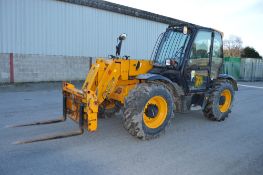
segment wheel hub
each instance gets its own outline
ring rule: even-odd
[[[225,103],[226,97],[224,96],[220,96],[219,103],[219,105],[223,105]]]
[[[153,129],[157,128],[161,126],[165,120],[167,116],[168,110],[168,105],[164,97],[160,96],[155,96],[151,98],[150,98],[146,104],[145,105],[143,115],[143,121],[146,126]]]
[[[153,104],[149,104],[146,109],[145,111],[145,115],[150,118],[152,118],[156,117],[158,113],[158,109],[157,105]]]

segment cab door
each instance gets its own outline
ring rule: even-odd
[[[216,79],[217,79],[220,73],[220,69],[223,63],[223,46],[222,35],[218,32],[214,32],[213,43],[213,48],[211,64],[211,74],[210,76],[211,80]]]
[[[185,71],[186,75],[186,79],[188,86],[189,92],[204,91],[208,86],[208,84],[210,80],[210,60],[212,48],[211,42],[212,40],[212,31],[200,30],[197,33],[192,45],[187,63],[186,62],[186,67]]]

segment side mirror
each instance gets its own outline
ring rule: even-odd
[[[120,35],[118,39],[121,40],[125,40],[127,36],[128,35],[124,33]]]
[[[116,47],[116,57],[118,57],[119,56],[121,51],[122,41],[126,39],[127,37],[128,36],[124,33],[122,34],[118,37],[119,42]]]

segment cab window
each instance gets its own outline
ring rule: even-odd
[[[206,31],[199,31],[197,34],[197,35],[192,46],[191,51],[190,57],[189,64],[190,67],[194,65],[199,67],[208,66],[209,62],[209,54],[211,43],[211,34],[213,33]]]
[[[213,50],[211,66],[211,79],[216,79],[218,76],[220,70],[219,70],[223,62],[223,44],[221,34],[217,32],[215,32],[213,44]]]

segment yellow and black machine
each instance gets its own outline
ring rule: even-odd
[[[223,63],[223,54],[222,33],[216,30],[191,24],[181,24],[168,27],[165,32],[160,35],[157,41],[150,60],[130,59],[128,56],[120,57],[120,53],[123,40],[126,38],[126,33],[119,36],[119,42],[116,48],[116,56],[112,56],[108,59],[98,58],[95,63],[91,66],[84,83],[81,89],[77,89],[74,85],[66,82],[63,83],[63,117],[58,119],[14,126],[14,127],[55,123],[65,121],[68,117],[79,124],[79,130],[58,135],[54,135],[22,141],[16,143],[26,143],[68,137],[83,134],[85,128],[91,132],[97,131],[98,119],[113,116],[116,112],[120,111],[122,118],[124,127],[131,135],[144,140],[155,138],[161,134],[166,128],[173,117],[177,113],[189,111],[193,107],[199,106],[206,118],[216,121],[223,121],[231,111],[232,104],[234,99],[234,91],[237,91],[237,84],[233,77],[219,73]]]

